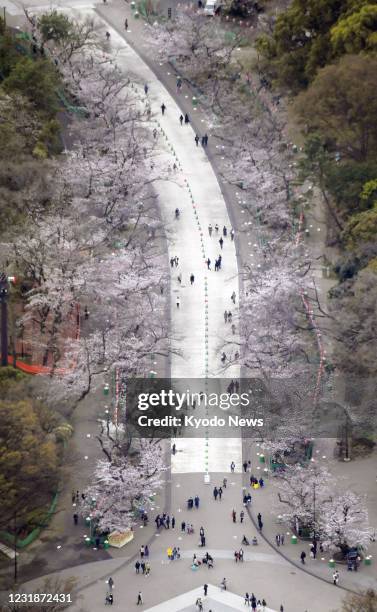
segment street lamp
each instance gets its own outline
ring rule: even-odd
[[[8,278],[5,273],[0,273],[0,293],[1,315],[1,366],[8,366],[8,320],[7,303],[9,295],[9,287]]]

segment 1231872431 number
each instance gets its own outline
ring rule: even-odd
[[[72,603],[72,599],[71,594],[63,593],[9,593],[9,603]]]

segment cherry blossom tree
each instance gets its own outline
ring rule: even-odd
[[[78,115],[70,123],[70,150],[50,168],[54,190],[49,196],[49,210],[36,210],[33,214],[32,223],[16,241],[16,263],[19,274],[29,279],[28,304],[22,323],[35,319],[48,339],[39,339],[34,342],[46,343],[44,355],[53,354],[53,373],[57,372],[55,393],[85,395],[103,372],[119,367],[130,375],[144,374],[151,353],[167,354],[169,344],[165,313],[165,264],[157,234],[163,234],[156,210],[153,181],[171,179],[162,156],[156,156],[156,143],[150,128],[150,107],[142,89],[120,70],[98,40],[95,23],[76,24],[54,12],[36,21],[32,18],[35,37],[39,37],[57,63],[60,74],[66,85],[66,94],[77,106]],[[67,337],[65,348],[61,343],[63,326],[75,303],[89,305],[94,328],[74,339]],[[69,30],[68,42],[60,35],[64,28]]]
[[[319,528],[323,545],[328,548],[334,550],[340,550],[344,556],[351,547],[357,547],[368,548],[372,532],[369,525],[368,512],[364,498],[350,491],[346,491],[325,502],[321,510],[321,514],[319,522]]]
[[[113,456],[111,460],[99,460],[95,469],[93,483],[85,491],[85,501],[80,510],[84,518],[91,517],[102,531],[118,531],[123,532],[135,525],[138,511],[147,511],[162,484],[162,475],[165,469],[162,450],[160,445],[142,439],[137,442],[135,450],[136,456],[132,458],[119,456]]]
[[[299,527],[306,527],[318,533],[321,511],[324,503],[331,500],[331,489],[334,483],[334,480],[326,468],[311,463],[305,467],[300,465],[288,466],[279,475],[275,482],[279,502],[276,507],[276,512],[281,516],[283,521],[296,529]]]

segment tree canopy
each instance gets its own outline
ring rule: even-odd
[[[55,115],[58,107],[56,89],[59,81],[57,73],[53,65],[48,60],[40,58],[33,60],[29,58],[21,58],[13,68],[10,74],[4,81],[2,85],[3,89],[7,92],[18,92],[30,100],[36,108],[50,116]]]
[[[339,151],[344,157],[363,162],[377,151],[377,124],[375,119],[377,115],[377,58],[352,55],[346,55],[336,64],[327,66],[320,70],[308,90],[300,94],[297,99],[295,105],[296,112],[309,129],[318,133],[333,149]]]
[[[261,36],[258,41],[258,49],[269,59],[270,67],[278,81],[296,92],[302,88],[307,86],[315,76],[318,70],[341,54],[349,50],[357,52],[362,45],[368,48],[375,46],[375,36],[373,32],[375,13],[373,4],[367,0],[293,0],[288,9],[278,16],[272,36]]]
[[[351,53],[357,53],[361,51],[375,51],[377,48],[377,4],[367,4],[366,6],[362,6],[360,10],[339,20],[337,24],[331,29],[331,44],[336,54]]]
[[[50,498],[57,484],[58,461],[55,443],[44,428],[43,417],[43,411],[34,404],[30,399],[13,401],[9,400],[0,400],[0,493],[2,500],[2,516],[1,520],[3,527],[7,527],[16,516],[18,525],[26,525],[31,521],[37,521],[42,518],[41,511],[45,512],[45,504]]]

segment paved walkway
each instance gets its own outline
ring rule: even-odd
[[[182,111],[149,68],[115,30],[110,29],[112,49],[116,55],[118,66],[128,72],[135,72],[142,88],[145,83],[149,86],[148,97],[154,118],[153,125],[158,131],[158,141],[165,151],[170,149],[170,154],[160,155],[157,162],[172,166],[175,162],[179,169],[172,173],[172,181],[157,181],[154,185],[158,194],[162,218],[168,237],[168,259],[178,257],[178,266],[171,267],[171,321],[173,338],[171,368],[171,378],[183,380],[176,385],[179,391],[188,388],[185,379],[202,379],[222,375],[222,367],[220,357],[224,341],[234,339],[237,343],[238,335],[232,335],[231,326],[224,323],[224,310],[235,312],[236,308],[230,297],[235,292],[237,305],[239,296],[238,269],[234,243],[229,236],[231,225],[224,200],[216,177],[203,148],[195,143],[195,133],[190,124],[180,126],[179,118]],[[241,465],[241,443],[239,438],[225,440],[211,438],[208,448],[208,461],[205,453],[204,440],[197,440],[195,445],[190,438],[186,444],[181,443],[181,452],[172,463],[172,472],[187,471],[196,472],[229,470],[233,460],[239,470]],[[235,364],[227,368],[226,377],[239,378],[239,366]],[[221,253],[222,259],[221,271],[214,272],[214,261]],[[222,248],[219,243],[224,225],[228,232]],[[176,220],[174,212],[177,207],[180,211],[180,219]],[[211,260],[211,270],[207,269],[206,258]],[[163,115],[160,108],[163,103],[167,107]],[[207,229],[211,223],[213,230],[212,237]],[[194,283],[190,284],[191,273],[195,278]]]

